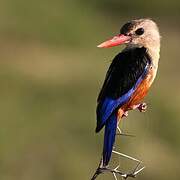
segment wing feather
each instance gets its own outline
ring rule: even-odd
[[[117,55],[114,59],[109,68],[103,85],[98,97],[97,101],[98,103],[96,112],[97,116],[97,123],[96,132],[99,132],[102,128],[107,120],[110,116],[116,109],[120,107],[128,101],[138,85],[143,79],[144,77],[147,73],[151,60],[146,51],[146,48],[142,47],[144,48],[136,48],[125,51]]]

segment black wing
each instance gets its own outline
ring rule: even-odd
[[[143,48],[136,48],[127,50],[120,53],[114,58],[108,70],[104,83],[100,92],[97,100],[98,102],[102,101],[105,97],[110,97],[114,99],[116,99],[120,97],[131,89],[142,74],[144,70],[147,63],[151,64],[151,60],[149,56],[146,51],[146,48],[142,47]]]
[[[100,131],[104,125],[106,121],[110,116],[116,108],[123,105],[123,103],[127,102],[134,91],[135,87],[140,79],[141,82],[144,77],[145,74],[146,76],[147,71],[147,67],[151,62],[151,60],[149,56],[146,51],[146,48],[142,47],[144,48],[135,48],[124,51],[116,56],[110,66],[108,71],[103,85],[97,100],[98,102],[96,113],[97,113],[97,125],[96,132]]]

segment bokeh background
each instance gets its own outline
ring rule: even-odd
[[[142,160],[147,168],[136,178],[140,180],[178,180],[180,176],[180,88],[179,80],[180,72],[180,58],[179,54],[180,38],[180,0],[153,0],[149,1],[139,0],[128,1],[116,0],[93,0],[89,1],[81,0],[33,0],[29,1],[21,0],[0,0],[0,180],[80,180],[90,179],[98,165],[102,150],[103,132],[97,135],[94,131],[96,123],[95,115],[96,99],[104,78],[107,69],[112,59],[123,47],[117,47],[109,49],[101,49],[95,48],[99,43],[118,33],[121,25],[128,20],[143,17],[151,17],[158,23],[162,37],[161,59],[157,78],[146,100],[148,104],[148,111],[144,114],[135,111],[130,113],[128,118],[123,121],[121,125],[122,131],[137,135],[135,138],[121,137],[117,139],[118,150]],[[126,168],[131,162],[120,159],[121,169]],[[104,174],[97,179],[113,179],[112,175]]]

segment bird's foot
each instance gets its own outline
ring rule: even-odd
[[[137,107],[140,112],[145,112],[147,109],[147,104],[146,103],[142,103],[137,106],[139,107]]]
[[[127,117],[128,115],[128,111],[125,111],[122,117]]]
[[[147,104],[145,103],[139,103],[141,104],[133,105],[132,109],[137,109],[141,112],[145,112],[147,109]]]

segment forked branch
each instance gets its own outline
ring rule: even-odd
[[[95,180],[100,174],[102,174],[106,172],[112,173],[115,180],[117,180],[117,175],[121,176],[122,178],[127,179],[129,177],[134,178],[146,167],[143,167],[139,169],[138,169],[141,164],[141,162],[138,162],[138,163],[134,169],[131,173],[125,173],[119,170],[118,171],[119,165],[113,169],[107,167],[103,167],[102,164],[102,159],[100,163],[100,164],[97,169],[95,173],[91,179],[91,180]]]
[[[95,173],[91,179],[91,180],[95,180],[99,175],[107,172],[112,173],[113,176],[115,180],[117,180],[117,176],[119,176],[123,178],[123,179],[127,179],[129,177],[134,178],[146,167],[144,166],[140,168],[139,168],[142,163],[141,161],[137,159],[122,153],[118,152],[114,150],[111,152],[113,153],[120,156],[136,162],[137,162],[137,164],[134,169],[130,173],[126,173],[122,171],[119,170],[120,165],[116,166],[118,167],[112,168],[112,169],[107,166],[103,166],[103,159],[101,158],[98,168],[97,168]],[[119,135],[132,136],[134,135],[127,135],[122,133],[119,127],[118,126]]]

